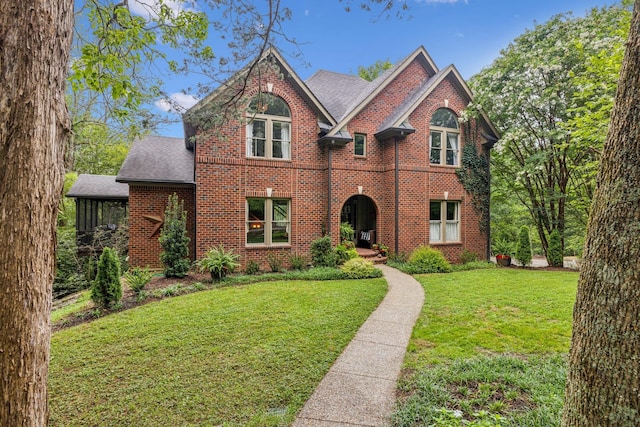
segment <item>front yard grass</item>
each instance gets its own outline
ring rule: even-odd
[[[394,418],[394,426],[554,426],[560,423],[566,372],[566,355],[570,346],[572,313],[576,292],[578,272],[510,268],[415,276],[425,288],[425,305],[414,330],[405,361],[405,369],[399,388],[400,396]]]
[[[204,291],[148,304],[54,333],[52,340],[49,380],[50,425],[78,426],[83,425],[115,426],[196,425],[253,426],[285,426],[289,424],[338,356],[386,293],[386,283],[383,278],[360,280],[312,281],[279,281]]]

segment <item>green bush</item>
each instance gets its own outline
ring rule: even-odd
[[[210,273],[213,280],[219,280],[225,277],[229,273],[233,272],[240,264],[238,263],[240,256],[232,252],[232,250],[226,251],[222,245],[209,250],[202,259],[196,262],[196,264],[200,271]]]
[[[556,228],[551,233],[549,239],[548,252],[547,257],[550,265],[557,267],[563,267],[563,257],[562,244],[560,234]]]
[[[103,250],[98,263],[96,278],[93,283],[91,295],[92,300],[99,306],[107,309],[117,304],[120,300],[122,296],[122,286],[120,280],[120,264],[116,252],[107,246]]]
[[[340,226],[340,236],[341,242],[353,242],[355,234],[355,232],[351,225],[347,222],[343,222]]]
[[[337,265],[338,259],[337,255],[332,247],[331,237],[327,235],[315,240],[311,244],[311,253],[312,263],[314,267],[334,267]]]
[[[164,222],[159,240],[162,250],[160,258],[164,268],[163,272],[166,277],[176,277],[180,278],[185,276],[191,267],[191,262],[188,257],[189,253],[189,245],[190,239],[187,235],[186,224],[186,212],[183,207],[183,202],[179,200],[177,194],[175,193],[169,196],[167,205],[164,216]]]
[[[494,255],[503,254],[501,255],[513,256],[515,252],[516,248],[514,242],[511,241],[504,238],[497,238],[492,246],[492,250]]]
[[[59,227],[57,233],[56,265],[55,278],[53,284],[53,298],[57,299],[90,287],[92,278],[86,279],[84,273],[87,262],[87,258],[79,257],[77,253],[76,236],[75,228],[71,227]]]
[[[129,286],[135,294],[139,296],[144,288],[151,280],[153,276],[151,271],[147,268],[136,267],[125,273],[124,272],[124,277],[127,282]]]
[[[497,264],[492,262],[484,261],[474,261],[463,264],[451,265],[451,271],[454,272],[473,270],[480,269],[486,269],[497,268]]]
[[[343,264],[339,269],[350,279],[359,279],[381,277],[382,275],[382,271],[376,268],[372,262],[359,257],[350,259]]]
[[[415,272],[412,274],[423,273],[442,273],[451,271],[451,266],[444,256],[439,250],[426,246],[422,245],[414,250],[409,258],[408,263]]]
[[[521,265],[526,266],[530,265],[532,261],[532,251],[529,227],[525,226],[521,226],[516,252],[515,258]]]
[[[474,252],[464,249],[461,253],[459,258],[461,263],[465,264],[478,261],[478,254]]]
[[[245,270],[246,274],[250,275],[254,275],[258,273],[260,270],[260,264],[254,260],[250,260],[247,264]]]
[[[296,270],[303,270],[306,266],[307,262],[307,258],[304,255],[296,253],[291,253],[289,256],[289,263],[291,267],[291,269]]]
[[[351,259],[358,257],[357,249],[353,248],[349,248],[344,245],[338,245],[335,249],[335,253],[337,256],[337,263],[342,264]]]
[[[281,255],[275,252],[271,252],[267,254],[266,258],[267,262],[270,267],[272,272],[279,272],[283,270],[283,259]]]

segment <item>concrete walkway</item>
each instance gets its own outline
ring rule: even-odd
[[[354,338],[341,354],[299,414],[293,427],[363,426],[382,426],[386,424],[394,407],[396,386],[414,324],[420,314],[424,298],[423,287],[412,277],[385,265],[379,265],[388,283],[388,292],[379,306],[361,327]]]

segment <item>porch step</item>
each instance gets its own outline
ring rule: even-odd
[[[356,249],[359,256],[372,262],[375,264],[385,264],[387,260],[387,256],[381,256],[378,251],[375,251],[370,249],[357,247]]]

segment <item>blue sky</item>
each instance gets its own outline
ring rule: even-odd
[[[293,19],[284,24],[284,31],[299,42],[304,62],[288,55],[286,48],[281,52],[303,81],[320,69],[355,74],[359,65],[368,66],[379,60],[390,60],[393,64],[408,55],[422,44],[440,69],[453,63],[466,80],[494,61],[499,55],[501,50],[527,29],[532,29],[536,23],[543,23],[556,14],[572,11],[575,16],[582,16],[589,9],[618,3],[612,0],[408,0],[409,10],[403,20],[392,17],[375,20],[377,13],[360,11],[355,0],[352,12],[344,12],[345,3],[337,0],[283,0],[284,4],[293,10]],[[168,80],[165,89],[179,98],[186,98],[179,93],[187,86],[183,75],[180,79]],[[161,135],[183,137],[181,123],[164,127],[158,131]],[[178,115],[169,113],[177,120]]]

